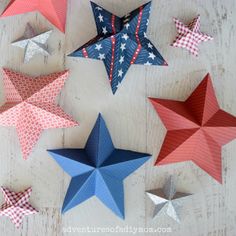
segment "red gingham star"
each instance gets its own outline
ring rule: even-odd
[[[199,43],[208,41],[209,40],[213,40],[213,37],[210,36],[201,32],[200,31],[200,15],[199,15],[191,21],[188,25],[183,24],[181,21],[175,18],[174,19],[175,24],[178,32],[178,34],[175,41],[171,44],[171,46],[183,48],[187,49],[189,52],[196,56],[198,56],[198,47]]]
[[[54,103],[57,96],[60,92],[69,74],[67,70],[59,73],[54,73],[49,75],[33,78],[7,69],[3,69],[4,79],[4,84],[6,96],[6,102],[0,109],[0,126],[15,126],[19,139],[24,159],[27,159],[32,150],[39,138],[43,130],[51,128],[63,128],[76,126],[78,124],[58,106]]]
[[[30,205],[29,200],[32,191],[31,187],[27,189],[22,192],[15,192],[11,191],[7,188],[1,187],[1,190],[3,194],[5,201],[5,203],[1,206],[0,211],[0,216],[8,216],[12,222],[18,229],[22,223],[23,219],[24,216],[38,213],[38,211]]]

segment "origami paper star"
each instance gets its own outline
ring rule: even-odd
[[[19,228],[22,223],[23,219],[23,217],[29,215],[38,213],[38,211],[30,205],[29,200],[32,191],[31,187],[27,189],[22,192],[18,192],[18,193],[11,191],[7,188],[1,187],[2,192],[5,200],[5,202],[0,208],[0,216],[5,216],[9,217],[13,224],[18,228]]]
[[[56,0],[58,1],[52,0],[11,0],[10,2],[2,14],[1,17],[6,17],[11,16],[32,12],[38,11],[39,12],[50,22],[60,30],[60,31],[65,32],[66,17],[67,9],[67,0]]]
[[[168,65],[154,46],[148,39],[146,34],[150,12],[151,2],[144,5],[133,11],[122,18],[118,17],[92,2],[91,3],[97,28],[98,35],[80,48],[68,56],[77,57],[83,57],[101,60],[104,62],[111,86],[113,94],[115,93],[120,83],[124,78],[129,68],[133,64],[156,65]]]
[[[191,53],[196,56],[198,56],[198,50],[199,52],[198,46],[201,42],[205,42],[213,39],[214,38],[204,33],[200,32],[200,15],[199,15],[195,18],[194,18],[192,22],[191,22],[187,25],[184,24],[179,20],[175,18],[174,19],[175,24],[178,32],[178,34],[175,41],[173,42],[172,46],[177,47],[184,48],[188,50]]]
[[[218,181],[222,183],[221,147],[232,140],[236,137],[236,117],[233,116],[220,109],[215,94],[209,73],[208,73],[200,84],[185,102],[161,99],[149,98],[167,129],[167,133],[156,163],[158,165],[187,161],[192,161],[201,168]]]
[[[153,214],[153,218],[158,215],[162,213],[167,215],[179,223],[180,223],[181,218],[180,217],[180,208],[181,210],[183,204],[183,200],[187,197],[191,195],[191,194],[186,193],[176,192],[175,181],[173,177],[171,176],[166,182],[163,188],[164,189],[157,189],[146,192],[147,196],[151,199],[155,206]]]
[[[33,56],[39,54],[46,56],[50,55],[50,54],[47,48],[46,43],[52,32],[52,30],[39,34],[37,34],[33,27],[29,24],[31,23],[27,23],[26,30],[25,28],[24,36],[18,40],[12,43],[13,46],[16,46],[24,49],[25,51],[24,59],[24,63],[28,63]]]
[[[6,98],[6,102],[0,109],[0,126],[15,126],[17,131],[23,154],[24,159],[27,159],[29,155],[39,138],[43,130],[50,128],[64,128],[78,125],[71,117],[64,113],[62,109],[54,103],[56,97],[59,93],[68,77],[68,71],[61,72],[39,77],[33,78],[7,69],[3,69],[4,79],[4,83]]]
[[[54,159],[72,178],[63,204],[62,211],[64,213],[84,201],[95,195],[109,208],[117,215],[122,218],[124,218],[124,199],[123,180],[149,159],[150,155],[148,154],[140,153],[118,149],[114,148],[109,132],[101,115],[100,114],[88,139],[85,149],[62,149],[49,151],[50,154]]]

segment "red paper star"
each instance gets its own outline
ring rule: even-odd
[[[64,113],[62,109],[54,103],[57,95],[58,95],[68,77],[68,71],[61,72],[35,78],[30,77],[7,69],[3,69],[4,77],[4,84],[6,96],[6,102],[0,109],[0,126],[15,126],[17,131],[23,154],[24,159],[27,159],[35,144],[38,140],[43,130],[50,128],[63,128],[76,126],[77,122],[73,121],[71,117]]]
[[[173,46],[187,49],[189,52],[196,56],[198,56],[198,46],[201,42],[205,42],[209,40],[213,40],[213,37],[210,36],[201,32],[200,31],[200,15],[199,15],[195,18],[194,18],[192,22],[191,22],[187,25],[184,24],[179,20],[175,18],[174,19],[175,24],[178,32],[178,37],[177,35],[176,39],[171,46]]]
[[[39,12],[49,21],[59,29],[60,31],[65,32],[66,17],[67,9],[67,0],[15,0],[11,0],[10,2],[2,14],[1,17],[13,16],[15,15],[38,11]]]
[[[1,187],[5,201],[5,203],[1,206],[0,211],[0,216],[8,216],[12,222],[18,229],[22,223],[23,219],[23,217],[29,215],[38,213],[38,211],[30,205],[29,200],[32,191],[31,187],[22,192],[15,193],[15,192],[9,190],[9,189]]]
[[[164,124],[167,130],[166,136],[155,165],[159,165],[187,161],[192,161],[201,168],[222,184],[221,147],[236,137],[236,117],[233,116],[220,109],[218,104],[209,73],[185,102],[161,99],[149,98]]]

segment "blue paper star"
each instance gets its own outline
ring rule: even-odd
[[[150,14],[151,2],[141,6],[125,16],[121,18],[109,12],[96,4],[91,2],[97,29],[98,35],[87,43],[68,56],[91,58],[101,60],[104,62],[112,89],[113,94],[115,93],[120,83],[124,78],[129,68],[133,64],[156,65],[168,65],[164,59],[147,37],[146,33]]]
[[[123,180],[143,164],[150,158],[149,154],[141,153],[118,149],[114,148],[109,132],[101,115],[99,115],[95,125],[89,137],[86,145],[84,149],[61,149],[48,151],[57,163],[72,177],[62,208],[62,213],[67,211],[86,200],[95,195],[109,208],[117,215],[122,218],[124,218],[124,199]]]

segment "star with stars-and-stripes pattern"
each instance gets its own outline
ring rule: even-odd
[[[119,17],[109,12],[103,8],[92,2],[91,3],[97,29],[97,36],[81,47],[69,55],[72,57],[80,57],[96,59],[104,62],[113,93],[114,95],[121,82],[124,78],[129,68],[132,64],[155,65],[167,65],[167,63],[155,47],[147,37],[146,33],[148,25],[151,6],[151,2],[145,4],[123,17]]]

